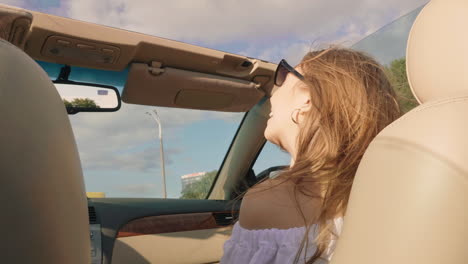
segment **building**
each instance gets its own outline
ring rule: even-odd
[[[202,179],[206,174],[206,172],[200,172],[198,173],[194,173],[181,176],[182,185],[182,189],[183,189],[187,186],[193,184],[193,183],[198,181]]]

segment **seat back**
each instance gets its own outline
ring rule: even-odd
[[[468,0],[433,0],[421,11],[412,28],[408,43],[407,54],[407,68],[409,80],[414,94],[421,104],[383,130],[371,143],[360,164],[353,186],[342,232],[331,263],[336,264],[413,264],[417,263],[432,264],[440,263],[463,264],[468,263],[468,253],[466,249],[468,242],[468,121],[468,35],[465,30],[468,25]]]
[[[1,233],[3,238],[0,243],[0,263],[79,264],[90,263],[89,222],[87,214],[87,204],[80,161],[69,120],[63,103],[57,91],[47,75],[31,58],[18,48],[5,41],[0,39],[0,192],[0,197],[2,212],[0,219]]]

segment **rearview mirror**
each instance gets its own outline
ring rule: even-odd
[[[54,83],[65,105],[68,114],[75,114],[79,112],[113,112],[119,110],[121,106],[121,100],[119,92],[115,87],[104,85],[100,85],[67,81],[55,81]]]

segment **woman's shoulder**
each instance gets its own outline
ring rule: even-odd
[[[303,194],[295,189],[295,185],[290,181],[280,178],[275,178],[264,181],[248,190],[243,199],[240,212],[239,224],[246,229],[287,229],[297,227],[305,226],[304,218],[309,223],[313,221],[318,212],[318,199],[303,195]],[[301,209],[304,216],[301,213]]]

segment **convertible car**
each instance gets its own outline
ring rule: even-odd
[[[263,134],[270,110],[269,98],[274,91],[273,75],[277,65],[263,60],[143,34],[4,5],[0,5],[0,157],[3,240],[0,251],[2,263],[142,263],[219,263],[239,209],[238,195],[265,177],[272,177],[288,163],[288,156],[266,143]],[[391,23],[356,43],[351,47],[369,53],[387,68],[406,114],[383,131],[372,143],[363,159],[354,183],[343,231],[332,264],[443,263],[467,263],[468,214],[465,209],[468,201],[466,121],[466,68],[468,39],[461,32],[466,32],[468,4],[458,0],[434,0]],[[164,127],[166,153],[163,149],[161,129],[157,147],[150,142],[157,137],[156,125]],[[171,148],[171,142],[186,144],[189,151]]]

